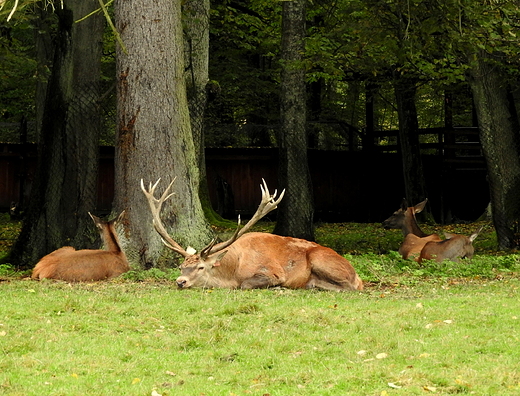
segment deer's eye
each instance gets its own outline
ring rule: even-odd
[[[204,269],[206,267],[202,266],[200,266],[196,268],[198,269],[196,270],[200,271]]]

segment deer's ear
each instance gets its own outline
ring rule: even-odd
[[[415,213],[420,213],[424,209],[426,204],[428,200],[426,198],[425,200],[421,202],[414,206],[414,209]]]
[[[470,242],[472,242],[476,239],[479,234],[477,233],[472,234],[469,238]]]
[[[214,267],[220,266],[221,265],[220,261],[225,255],[228,251],[228,249],[217,254],[214,254],[209,257],[204,261]]]

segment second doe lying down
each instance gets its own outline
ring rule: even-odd
[[[405,198],[403,199],[401,207],[388,218],[382,224],[385,229],[401,229],[403,233],[404,239],[399,248],[399,252],[403,259],[413,258],[419,262],[426,260],[433,260],[440,262],[446,259],[457,261],[461,258],[472,258],[474,253],[474,248],[472,244],[480,232],[482,228],[469,237],[459,234],[445,233],[446,240],[441,240],[438,234],[426,234],[422,231],[417,223],[415,215],[423,210],[428,200],[427,199],[409,208]]]
[[[426,243],[420,253],[418,260],[419,264],[424,260],[434,260],[437,262],[441,262],[446,259],[454,261],[459,261],[460,258],[472,258],[474,253],[474,248],[472,244],[480,232],[480,228],[477,232],[468,237],[468,236],[457,234],[445,233],[446,239],[438,242],[430,242]]]

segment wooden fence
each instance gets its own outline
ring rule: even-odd
[[[381,222],[399,207],[404,191],[400,156],[396,152],[366,151],[333,151],[309,150],[309,165],[312,178],[317,221]],[[216,148],[206,150],[206,157],[209,192],[214,208],[229,218],[236,218],[237,214],[249,215],[254,212],[259,202],[261,178],[265,178],[270,188],[277,188],[277,169],[278,163],[277,148]],[[483,213],[489,201],[489,194],[485,168],[482,159],[474,156],[464,162],[461,157],[446,155],[448,148],[437,148],[443,154],[435,153],[422,155],[431,209],[437,221],[449,221],[453,219],[474,220]],[[6,211],[11,202],[28,202],[36,164],[36,146],[31,144],[0,144],[0,209]],[[100,147],[97,207],[92,210],[110,211],[114,189],[113,147]]]

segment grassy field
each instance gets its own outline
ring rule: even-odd
[[[427,394],[520,395],[520,327],[519,262],[517,254],[497,255],[492,252],[493,234],[489,229],[476,240],[477,255],[471,262],[423,265],[403,260],[395,253],[401,236],[397,233],[383,230],[377,225],[320,225],[317,231],[319,241],[347,255],[366,283],[366,291],[344,293],[278,289],[244,291],[236,290],[177,290],[172,280],[179,273],[174,269],[133,271],[120,279],[109,282],[75,284],[47,281],[35,282],[16,272],[7,264],[0,267],[0,395],[195,395],[303,395],[422,395]]]

